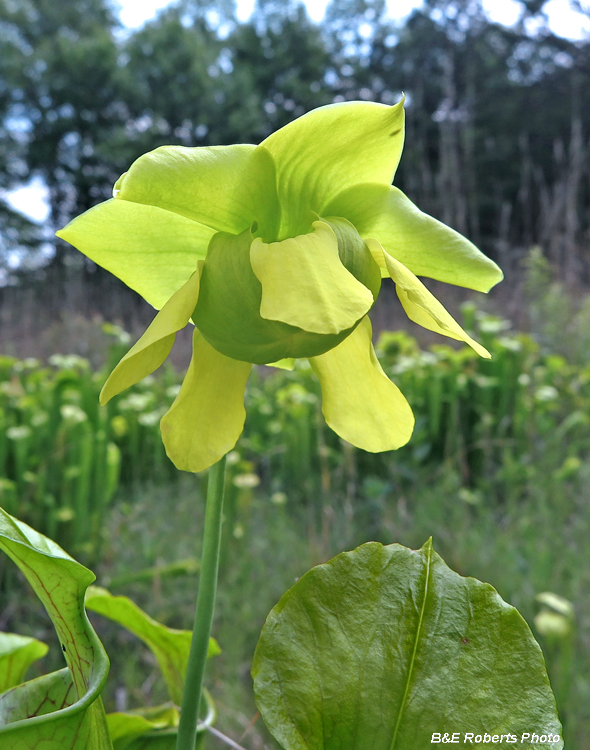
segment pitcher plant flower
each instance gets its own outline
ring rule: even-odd
[[[484,358],[491,355],[467,334],[417,277],[422,276],[486,292],[503,277],[499,268],[462,235],[419,210],[392,182],[402,151],[404,136],[403,101],[392,107],[367,101],[335,104],[315,109],[270,135],[261,144],[190,148],[166,145],[140,157],[115,184],[113,198],[85,212],[57,233],[102,267],[112,272],[159,310],[150,326],[112,372],[101,393],[102,404],[158,368],[170,353],[176,333],[191,321],[195,325],[192,359],[177,398],[160,422],[166,452],[179,469],[195,472],[208,468],[234,447],[245,421],[244,390],[253,363],[291,367],[295,358],[307,358],[320,381],[324,418],[337,435],[371,453],[399,448],[409,440],[415,423],[412,410],[402,394],[383,372],[373,350],[369,313],[379,293],[382,277],[391,277],[408,318],[425,328],[467,343]]]

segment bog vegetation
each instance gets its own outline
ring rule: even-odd
[[[406,393],[418,420],[415,435],[407,448],[377,456],[355,450],[332,434],[321,416],[319,386],[311,371],[300,365],[296,373],[266,369],[257,373],[247,390],[248,414],[245,432],[228,459],[230,487],[225,510],[226,549],[216,638],[233,646],[218,662],[217,686],[227,707],[226,721],[238,732],[242,717],[254,713],[247,670],[262,621],[281,591],[310,566],[368,539],[419,546],[432,533],[437,546],[456,569],[491,582],[527,616],[543,645],[567,735],[582,747],[590,725],[588,696],[586,571],[590,563],[587,544],[590,431],[590,366],[587,357],[573,363],[527,334],[514,332],[507,320],[479,312],[471,302],[463,306],[464,323],[494,355],[486,362],[467,349],[436,345],[424,350],[405,332],[382,332],[376,348],[384,369]],[[98,393],[106,375],[78,356],[54,355],[46,366],[35,360],[2,359],[0,389],[4,427],[0,486],[1,504],[101,571],[98,582],[120,593],[128,593],[170,626],[190,626],[190,591],[199,563],[194,544],[202,514],[187,484],[164,455],[157,423],[178,391],[181,376],[171,366],[99,409]],[[128,662],[114,664],[110,700],[148,701],[162,688],[149,682],[154,667],[132,651]],[[32,602],[17,601],[15,572],[4,565],[1,587],[11,604],[1,626],[22,630],[22,617],[34,633],[44,627],[32,610]],[[553,594],[574,602],[575,616],[560,611]],[[123,332],[110,328],[116,358]],[[117,631],[107,631],[103,638],[117,650]],[[545,290],[545,304],[553,304],[559,288]]]

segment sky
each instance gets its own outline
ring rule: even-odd
[[[569,0],[549,0],[544,9],[549,19],[549,24],[555,34],[573,39],[579,39],[590,32],[590,20],[570,8]],[[120,19],[125,26],[136,28],[155,16],[158,10],[171,3],[171,0],[114,0],[120,8]],[[514,0],[484,0],[483,5],[492,20],[510,26],[517,21],[520,4]],[[402,19],[411,13],[413,9],[422,6],[422,0],[388,0],[389,14],[392,18]],[[317,22],[321,20],[329,0],[304,0],[311,18]],[[237,0],[237,14],[240,21],[247,20],[253,9],[255,0]]]
[[[555,34],[572,39],[587,38],[590,33],[590,19],[572,10],[568,0],[549,0],[544,9],[548,17],[550,27]],[[45,194],[47,189],[39,178],[35,178],[28,184],[11,192],[6,198],[13,207],[38,222],[44,222],[48,215],[48,206]],[[119,6],[119,16],[122,23],[130,29],[138,27],[155,16],[160,9],[170,4],[173,0],[115,0],[115,4]],[[507,26],[513,25],[518,19],[520,4],[514,0],[483,0],[484,8],[492,20]],[[422,5],[422,0],[388,0],[389,14],[394,19],[401,20],[409,15],[412,10]],[[317,22],[321,20],[329,0],[304,0],[311,18]],[[244,21],[248,19],[253,9],[255,0],[237,0],[237,13],[239,20]],[[587,6],[590,0],[584,0]]]

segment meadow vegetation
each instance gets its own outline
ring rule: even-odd
[[[587,749],[590,735],[590,549],[587,538],[590,521],[590,358],[585,344],[587,311],[582,303],[576,307],[561,285],[552,282],[541,257],[531,254],[528,273],[530,333],[515,333],[507,319],[481,312],[470,301],[462,306],[464,324],[492,352],[493,360],[484,362],[467,349],[438,345],[423,348],[407,332],[381,332],[376,348],[383,367],[407,396],[417,416],[416,432],[408,447],[383,455],[366,454],[340,441],[323,423],[318,382],[304,363],[293,372],[263,368],[255,373],[248,387],[246,430],[230,456],[219,599],[213,632],[224,652],[211,662],[208,682],[220,711],[219,727],[237,740],[248,729],[242,743],[253,748],[274,746],[260,723],[248,728],[255,714],[249,671],[253,650],[266,615],[284,591],[311,566],[369,540],[419,547],[432,534],[435,547],[453,569],[489,582],[524,615],[543,647],[569,746]],[[0,393],[6,432],[0,463],[2,505],[57,540],[97,572],[99,584],[131,597],[154,617],[173,627],[190,628],[198,571],[206,476],[180,476],[163,455],[157,422],[177,392],[180,375],[170,366],[100,409],[96,398],[105,374],[78,357],[56,356],[47,363],[2,359]],[[92,616],[108,652],[116,654],[105,696],[107,710],[163,702],[166,693],[152,656],[124,630]],[[8,604],[0,618],[0,629],[28,632],[52,643],[52,629],[3,559],[1,588]],[[121,330],[110,327],[112,361],[126,344]],[[550,311],[569,306],[568,318],[558,329]],[[561,600],[543,595],[549,592],[574,604],[571,618]],[[44,661],[59,661],[58,646]]]

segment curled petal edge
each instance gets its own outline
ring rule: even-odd
[[[161,366],[169,354],[175,341],[176,333],[187,325],[198,301],[200,278],[203,262],[199,260],[197,269],[188,280],[168,301],[158,313],[146,331],[112,371],[101,391],[99,402],[103,405],[116,395],[138,382]]]
[[[484,347],[467,334],[444,307],[415,275],[408,268],[388,254],[376,240],[369,238],[366,243],[378,264],[386,267],[389,275],[396,285],[396,292],[407,315],[414,322],[429,330],[466,343],[478,354],[483,358],[490,359],[491,355]]]

